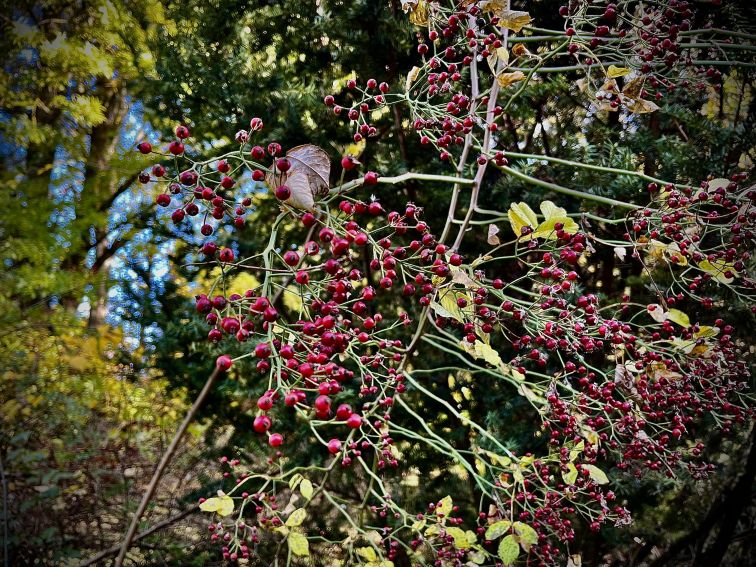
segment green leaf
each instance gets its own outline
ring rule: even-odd
[[[530,548],[530,547],[538,542],[538,535],[534,528],[527,524],[520,522],[514,522],[513,526],[514,530],[520,537],[520,542],[523,548],[527,552]]]
[[[292,512],[284,524],[289,527],[296,527],[301,525],[306,517],[306,512],[304,508],[298,508]]]
[[[498,555],[504,564],[505,565],[513,565],[520,553],[520,548],[514,535],[511,534],[502,539],[498,547]]]
[[[511,522],[506,520],[501,520],[489,525],[486,531],[485,535],[485,539],[490,540],[497,539],[508,531],[511,527]]]
[[[291,551],[294,555],[301,556],[309,556],[309,542],[305,535],[298,532],[290,532],[288,539],[288,544]]]
[[[586,464],[581,466],[587,470],[588,470],[591,479],[595,481],[598,484],[606,484],[610,482],[605,472],[599,468],[593,465]]]

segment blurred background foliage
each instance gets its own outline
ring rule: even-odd
[[[221,152],[254,115],[264,119],[266,137],[288,147],[307,142],[321,146],[336,159],[351,142],[351,130],[322,105],[323,95],[341,92],[349,76],[384,78],[399,90],[415,59],[415,34],[396,0],[254,2],[238,0],[10,0],[0,15],[0,47],[4,53],[0,85],[0,182],[4,199],[0,208],[0,451],[7,536],[2,543],[10,565],[72,565],[117,544],[161,453],[221,351],[206,342],[207,324],[194,312],[193,295],[202,291],[210,275],[204,267],[193,267],[199,236],[192,227],[175,228],[154,206],[153,187],[136,184],[137,175],[151,163],[132,150],[138,141],[166,139],[177,122],[191,126],[197,149],[210,156]],[[571,75],[547,75],[530,85],[510,109],[500,140],[501,147],[630,169],[694,185],[708,175],[725,176],[754,164],[753,69],[723,75],[723,93],[681,94],[666,101],[663,111],[623,124],[616,113],[595,113]],[[752,565],[756,535],[754,435],[733,439],[707,438],[706,457],[721,466],[718,474],[703,486],[679,480],[623,481],[616,492],[635,511],[636,525],[628,530],[581,534],[576,546],[586,565],[686,565],[716,547],[721,564]],[[216,461],[222,454],[252,462],[269,453],[250,429],[252,408],[261,390],[251,366],[241,364],[213,390],[143,521],[144,529],[165,521],[160,531],[139,541],[129,558],[137,564],[209,565],[219,561],[191,504],[221,486]],[[520,396],[487,383],[486,377],[427,373],[429,388],[479,416],[514,449],[533,448],[534,415]],[[459,505],[478,506],[469,483],[459,468],[418,446],[403,446],[405,471],[433,470],[428,479],[394,479],[408,504],[419,508],[451,492]],[[401,111],[378,117],[379,143],[370,143],[360,161],[382,174],[445,171],[408,131]],[[627,179],[537,162],[517,165],[540,178],[618,199],[643,202],[644,187]],[[411,183],[380,191],[386,209],[417,201],[434,229],[446,213],[448,187]],[[611,255],[593,257],[586,282],[606,294],[646,293],[638,275]],[[534,205],[548,197],[576,213],[581,205],[491,173],[487,177],[481,207],[505,209],[508,202],[521,199]],[[256,194],[256,208],[244,229],[232,235],[240,251],[259,250],[266,243],[276,206],[266,194]],[[561,26],[556,0],[521,3],[541,27]],[[719,23],[748,31],[754,22],[749,1],[731,2]],[[463,447],[468,439],[441,407],[417,407],[425,418],[448,428],[449,439]],[[737,332],[747,335],[755,322],[747,307],[729,300],[725,314],[739,323]],[[294,436],[287,449],[293,459],[309,459],[307,438]],[[486,248],[484,231],[467,237],[464,252],[471,256]],[[445,366],[444,354],[427,349],[419,365],[429,369]],[[288,243],[299,243],[305,235],[294,225],[283,230]],[[344,495],[364,479],[339,475]],[[384,297],[382,310],[399,308]]]

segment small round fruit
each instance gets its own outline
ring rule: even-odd
[[[222,355],[217,358],[216,363],[217,368],[221,371],[226,371],[232,367],[233,361],[230,356],[226,355]]]
[[[272,447],[278,447],[282,445],[283,441],[283,436],[278,433],[274,433],[269,436],[268,441],[269,445]]]
[[[342,442],[338,439],[333,439],[329,440],[327,445],[328,451],[332,454],[336,454],[340,452],[342,447]]]
[[[284,201],[290,198],[291,192],[288,186],[284,185],[279,185],[275,190],[275,195],[279,200]]]
[[[145,141],[138,144],[137,147],[138,151],[143,154],[147,154],[151,153],[152,149],[152,145],[148,142]]]

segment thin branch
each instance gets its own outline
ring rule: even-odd
[[[212,388],[213,384],[221,371],[217,366],[210,375],[185,417],[161,459],[145,492],[137,510],[134,515],[132,522],[119,548],[119,553],[114,564],[115,567],[122,567],[124,559],[135,536],[141,516],[143,515],[155,492],[163,474],[174,454],[189,425]]]
[[[194,506],[176,515],[165,519],[148,529],[141,532],[133,538],[133,542],[139,541],[177,522],[198,511],[198,507]],[[102,551],[79,565],[79,567],[86,567],[97,563],[106,557],[117,554],[121,548],[121,544],[117,544],[107,549]]]

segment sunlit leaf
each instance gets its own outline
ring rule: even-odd
[[[610,65],[607,70],[606,75],[610,78],[616,78],[628,75],[632,71],[628,68],[624,67],[619,67],[614,65]]]
[[[485,535],[485,539],[490,540],[496,539],[508,532],[511,527],[511,522],[506,520],[501,520],[489,525],[486,531]]]
[[[567,466],[567,471],[562,473],[564,474],[562,476],[565,483],[569,485],[574,485],[577,479],[578,474],[578,470],[574,464],[570,462]]]
[[[288,544],[292,553],[297,556],[309,556],[309,542],[305,535],[301,534],[302,533],[292,531],[288,537]]]
[[[208,512],[213,512],[217,513],[221,516],[228,516],[234,511],[234,503],[233,499],[221,491],[218,491],[218,497],[213,497],[206,500],[200,504],[200,510]]]
[[[505,566],[513,565],[517,559],[520,553],[520,547],[514,535],[510,534],[501,540],[498,547],[497,552],[499,558]]]
[[[538,221],[536,214],[525,202],[511,204],[507,214],[512,228],[516,236],[521,236],[521,229],[526,226],[534,229],[537,225]]]
[[[683,312],[677,309],[672,308],[668,311],[667,315],[667,319],[685,328],[690,327],[690,320],[688,316]]]
[[[291,513],[284,524],[288,527],[297,527],[301,525],[306,517],[306,510],[303,508],[298,508]]]
[[[581,466],[588,471],[591,479],[598,484],[606,484],[610,482],[605,472],[599,468],[593,465],[585,464]]]

